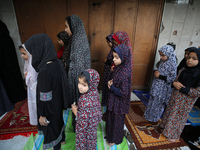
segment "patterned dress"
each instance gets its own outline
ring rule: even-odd
[[[119,65],[115,66],[115,68],[113,74],[113,84],[110,89],[109,93],[107,109],[105,120],[106,122],[106,139],[108,143],[112,143],[119,144],[122,142],[123,138],[123,134],[124,124],[125,114],[128,114],[129,110],[130,103],[132,76],[132,71],[131,67],[132,65],[131,60],[132,56],[129,47],[125,45],[121,45],[117,47],[116,46],[115,50],[119,56],[121,53],[121,57],[122,63]]]
[[[195,47],[191,48],[191,52],[195,52],[197,55],[199,62],[195,67],[189,67],[187,66],[181,69],[175,81],[178,81],[184,85],[186,87],[182,87],[179,91],[175,88],[173,89],[172,96],[170,100],[166,110],[161,124],[160,125],[160,126],[165,129],[163,131],[163,135],[170,139],[179,139],[189,115],[189,114],[192,109],[194,105],[194,104],[200,95],[200,49],[194,48]]]
[[[161,77],[157,78],[154,77],[154,78],[150,93],[150,98],[146,109],[144,114],[144,118],[149,121],[153,122],[157,122],[160,118],[165,108],[166,107],[171,96],[172,88],[171,90],[171,85],[174,80],[175,80],[176,76],[177,68],[176,64],[176,60],[174,51],[172,47],[168,45],[166,45],[159,49],[159,52],[161,52],[169,58],[164,62],[161,59],[160,62],[158,70],[161,76],[164,76],[166,80],[163,80]]]
[[[98,123],[100,123],[102,115],[101,107],[98,90],[97,89],[98,83],[99,85],[99,80],[100,80],[98,72],[92,69],[87,69],[89,70],[85,70],[90,74],[89,88],[88,92],[85,93],[80,96],[78,103],[78,108],[76,126],[76,150],[96,150],[97,138],[97,129]]]
[[[80,17],[76,15],[72,15],[66,18],[71,30],[72,34],[71,40],[69,44],[70,44],[69,50],[70,50],[69,56],[69,60],[68,79],[70,87],[70,98],[71,98],[73,102],[77,102],[79,98],[80,95],[78,89],[78,80],[77,80],[80,73],[84,70],[91,68],[91,62],[90,49],[86,34],[84,25]],[[63,52],[63,55],[65,55],[65,52]]]

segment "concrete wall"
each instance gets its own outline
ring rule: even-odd
[[[19,66],[23,77],[24,77],[23,72],[24,61],[21,57],[20,52],[18,49],[19,45],[21,45],[21,41],[18,28],[15,12],[13,4],[13,1],[11,0],[0,0],[0,19],[7,25],[9,32],[10,30],[10,35],[14,42],[16,49],[16,54],[17,52]]]
[[[161,31],[159,36],[158,45],[157,49],[161,48],[162,46],[167,44],[169,42],[173,42],[176,44],[176,48],[175,52],[178,59],[178,64],[183,59],[184,55],[184,50],[189,47],[193,46],[198,47],[200,44],[200,0],[194,0],[193,5],[189,5],[185,3],[178,4],[166,3],[164,9],[162,21],[163,28],[161,25]],[[158,51],[157,51],[156,55],[155,64],[159,61],[160,57]],[[155,66],[154,64],[154,68],[155,70]]]

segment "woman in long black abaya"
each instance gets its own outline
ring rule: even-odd
[[[13,104],[19,101],[24,100],[27,98],[27,93],[25,89],[24,84],[20,70],[14,44],[12,39],[9,34],[9,32],[6,25],[0,20],[0,53],[1,51],[0,58],[0,76],[4,85],[6,91],[10,100],[11,100]]]

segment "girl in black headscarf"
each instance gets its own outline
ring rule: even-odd
[[[61,51],[60,49],[57,53],[58,59],[59,57],[62,61],[65,68],[65,70],[68,77],[69,64],[70,62],[69,58],[70,60],[70,53],[71,45],[71,41],[72,37],[68,35],[69,34],[65,31],[62,31],[57,35],[58,39],[58,43],[62,45]]]
[[[57,56],[58,58],[62,58],[64,49],[66,44],[67,44],[67,41],[69,37],[66,31],[62,31],[58,33],[57,36],[58,37],[57,41],[61,46],[60,50],[57,52]]]
[[[185,50],[184,57],[180,63],[179,64],[177,68],[177,75],[179,71],[181,68],[188,66],[186,64],[187,58],[189,54],[191,48],[192,48],[194,47],[190,47],[186,49]]]
[[[9,32],[6,25],[0,20],[0,52],[1,50],[0,59],[0,77],[2,81],[9,98],[13,104],[19,101],[25,100],[27,97],[27,93],[25,89],[24,83],[22,77],[19,66],[14,44],[12,39],[9,34]]]
[[[192,47],[191,46],[189,55],[186,62],[187,66],[181,69],[176,79],[173,83],[174,88],[172,94],[171,98],[169,102],[163,118],[162,122],[160,126],[164,128],[163,133],[163,135],[167,137],[170,142],[175,142],[179,139],[184,127],[187,120],[190,112],[193,107],[195,102],[200,95],[200,49],[194,48],[196,47]]]
[[[63,109],[68,107],[72,102],[67,101],[69,100],[67,96],[68,89],[67,78],[63,65],[61,61],[57,59],[57,55],[52,41],[48,35],[44,34],[36,34],[29,38],[25,43],[27,49],[32,56],[32,65],[34,69],[38,72],[37,87],[37,112],[39,121],[38,126],[38,134],[44,134],[44,139],[43,148],[48,149],[54,146],[54,150],[60,149],[60,143],[65,141],[65,137],[64,130],[65,129],[63,119]]]
[[[84,25],[82,21],[79,17],[75,15],[71,15],[66,18],[65,25],[65,30],[71,38],[70,51],[69,60],[67,64],[69,67],[68,74],[68,78],[70,89],[70,97],[72,100],[73,101],[77,103],[80,95],[78,88],[78,80],[77,80],[80,73],[85,70],[91,68],[91,64],[90,49],[85,30]],[[73,116],[73,125],[75,129],[75,116]]]

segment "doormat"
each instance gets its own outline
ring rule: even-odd
[[[130,105],[129,114],[127,114],[125,119],[125,123],[131,135],[138,150],[145,150],[168,149],[174,149],[179,148],[183,146],[187,146],[187,144],[182,140],[184,139],[179,139],[181,140],[174,143],[172,143],[168,142],[164,135],[162,135],[162,133],[159,127],[161,120],[153,124],[145,120],[143,116],[146,106],[140,101],[134,101],[130,103]]]
[[[37,126],[32,126],[29,122],[28,105],[27,99],[23,101],[19,101],[21,102],[16,103],[15,108],[11,111],[8,112],[0,121],[0,140],[10,139],[18,135],[29,136],[32,134],[30,133],[36,134],[37,132]]]

